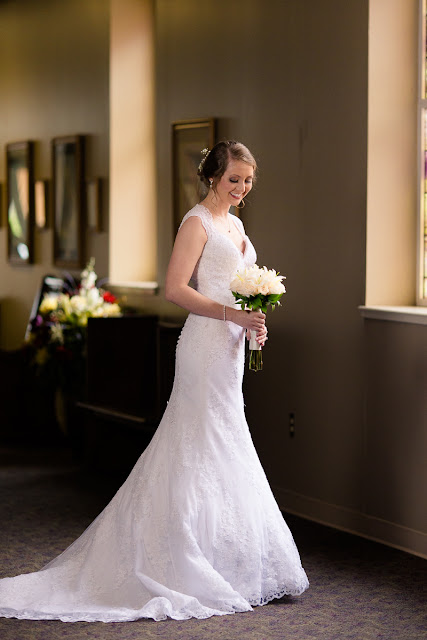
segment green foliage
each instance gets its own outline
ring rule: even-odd
[[[255,296],[244,296],[238,293],[233,291],[232,293],[236,300],[240,305],[242,310],[249,309],[253,311],[261,310],[263,313],[267,313],[267,307],[271,306],[272,310],[274,310],[275,306],[281,306],[280,299],[283,294],[270,294],[268,295],[258,294]]]

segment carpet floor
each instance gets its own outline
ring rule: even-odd
[[[250,612],[201,620],[155,622],[148,620],[126,623],[63,623],[59,621],[25,621],[13,619],[0,619],[0,640],[90,640],[153,640],[159,638],[170,640],[407,640],[427,640],[427,561],[403,552],[289,515],[284,514],[293,533],[311,584],[310,589],[299,598],[283,598]],[[72,542],[90,523],[111,498],[123,480],[123,476],[90,473],[77,467],[65,450],[2,448],[0,452],[0,577],[36,570],[40,568]]]

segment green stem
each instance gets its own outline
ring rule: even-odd
[[[257,371],[262,370],[263,366],[262,357],[262,351],[261,349],[259,350],[250,350],[249,357],[249,369],[255,371]]]

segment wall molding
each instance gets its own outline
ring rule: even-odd
[[[271,487],[281,510],[345,532],[353,534],[427,559],[427,533],[413,529],[354,510],[329,503],[274,486]]]
[[[416,324],[427,325],[427,306],[383,306],[367,306],[361,305],[358,308],[363,318]]]

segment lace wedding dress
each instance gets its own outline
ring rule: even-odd
[[[174,387],[162,420],[151,442],[114,498],[83,534],[67,549],[40,571],[0,580],[0,616],[30,619],[59,619],[65,621],[130,621],[145,617],[156,620],[198,618],[242,612],[287,594],[299,595],[309,586],[291,534],[277,506],[253,445],[245,418],[242,391],[245,341],[244,330],[231,322],[189,314],[178,343]],[[209,237],[193,274],[194,286],[204,295],[230,307],[236,304],[228,287],[237,269],[256,262],[255,251],[244,231],[241,221],[230,214],[230,222],[237,225],[245,240],[245,251],[241,253],[230,238],[216,229],[209,210],[197,204],[185,217],[198,215]]]

